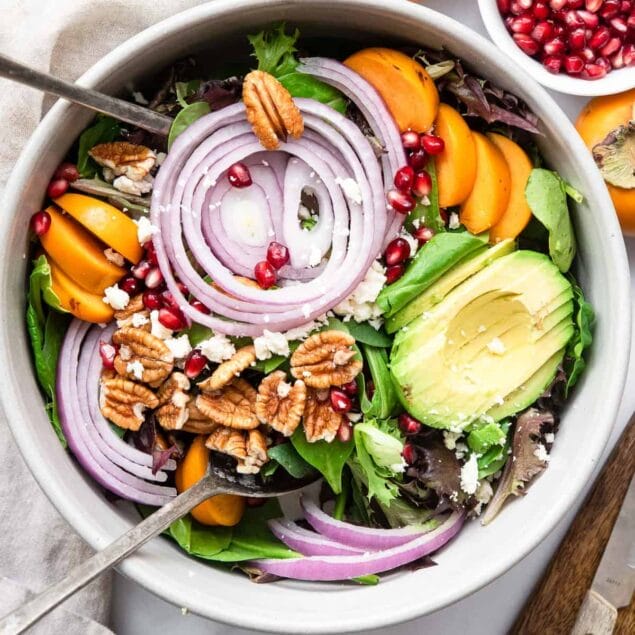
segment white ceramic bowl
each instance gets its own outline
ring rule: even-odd
[[[625,377],[630,331],[628,270],[622,238],[607,192],[589,155],[569,121],[545,92],[485,39],[455,21],[411,2],[375,0],[215,0],[169,19],[141,33],[107,55],[81,78],[81,84],[109,92],[206,44],[242,36],[276,20],[285,19],[311,35],[338,34],[376,44],[398,39],[429,45],[446,45],[492,80],[524,98],[542,120],[545,136],[539,142],[547,161],[586,196],[586,202],[576,208],[575,218],[580,248],[576,271],[599,315],[590,365],[566,412],[549,468],[522,501],[511,504],[490,527],[470,523],[452,544],[436,557],[440,566],[390,575],[376,587],[284,581],[256,586],[242,576],[188,557],[167,539],[156,539],[120,566],[120,571],[165,599],[201,615],[235,625],[278,632],[337,633],[371,629],[421,616],[461,599],[496,578],[531,551],[579,499],[606,442],[616,414]],[[41,205],[49,177],[91,115],[80,108],[59,102],[43,120],[20,157],[9,183],[0,219],[0,307],[0,359],[4,374],[0,390],[3,408],[24,458],[44,491],[73,528],[95,549],[102,548],[126,530],[138,518],[130,505],[113,505],[61,447],[49,426],[35,381],[23,320],[28,220]]]
[[[613,94],[624,91],[635,87],[635,67],[624,68],[610,72],[603,78],[596,80],[586,80],[562,73],[558,74],[552,74],[538,61],[525,54],[516,44],[506,28],[498,8],[496,0],[478,0],[479,7],[482,19],[491,38],[501,51],[522,67],[524,71],[537,81],[548,88],[563,93],[582,96],[593,96]]]

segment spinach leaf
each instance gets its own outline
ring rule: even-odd
[[[186,82],[175,82],[175,89],[176,99],[183,109],[188,106],[187,98],[195,94],[198,90],[201,84],[201,80],[196,79]]]
[[[192,347],[195,347],[203,341],[212,337],[213,335],[213,331],[207,327],[193,322],[190,327],[183,332],[188,336],[188,338]]]
[[[367,322],[363,322],[359,323],[352,320],[346,324],[348,332],[355,338],[358,343],[366,344],[375,347],[386,348],[392,346],[392,338],[387,335],[383,329],[377,329]]]
[[[407,217],[406,224],[409,228],[413,228],[413,221],[417,219],[420,220],[421,224],[433,230],[435,234],[446,231],[446,227],[440,213],[438,183],[434,158],[430,157],[426,169],[431,178],[432,185],[430,193],[427,198],[427,205],[420,199],[415,208]]]
[[[81,134],[79,138],[77,167],[81,178],[92,178],[97,174],[98,168],[98,164],[89,156],[88,151],[98,144],[112,142],[117,138],[120,132],[120,125],[118,121],[111,117],[103,115],[97,115],[95,123]]]
[[[483,239],[466,233],[446,233],[437,234],[419,250],[401,278],[396,282],[385,287],[380,293],[376,302],[383,312],[385,317],[390,317],[416,297],[465,257],[484,246]]]
[[[592,332],[595,316],[593,308],[586,300],[582,290],[575,282],[571,276],[570,278],[574,294],[575,314],[575,329],[574,334],[569,342],[564,362],[564,368],[567,378],[565,390],[565,397],[577,382],[586,366],[584,355],[585,350],[591,345],[593,337]]]
[[[315,472],[314,468],[305,461],[298,453],[294,446],[289,442],[274,446],[268,449],[268,454],[270,458],[276,461],[280,465],[294,478],[301,479],[306,477]]]
[[[232,539],[232,527],[209,527],[201,524],[188,515],[171,524],[167,531],[172,538],[189,554],[204,559],[215,559],[216,555],[229,547]]]
[[[168,137],[168,151],[177,137],[188,127],[197,120],[211,112],[210,106],[205,102],[195,102],[188,105],[179,112],[171,125]]]
[[[303,428],[298,427],[291,438],[293,446],[304,460],[320,472],[324,477],[334,493],[339,494],[342,489],[342,470],[353,450],[354,444],[352,439],[345,443],[337,440],[331,442],[319,441],[310,444],[306,439]]]
[[[576,250],[576,243],[568,209],[566,185],[557,173],[546,169],[538,168],[532,170],[525,189],[526,200],[534,216],[542,223],[549,233],[549,253],[552,260],[563,273],[568,271],[574,258]]]
[[[290,36],[285,33],[285,24],[282,23],[270,29],[247,37],[253,48],[253,55],[258,61],[258,69],[269,73],[278,79],[293,97],[302,97],[314,99],[327,105],[344,114],[348,102],[338,90],[309,75],[298,72],[299,61],[296,56],[296,44],[299,37],[299,30],[295,30]]]
[[[388,356],[385,348],[378,348],[361,344],[365,360],[370,371],[374,386],[374,392],[371,400],[363,400],[361,405],[364,415],[381,419],[386,419],[395,413],[399,406],[399,401],[391,376],[388,366]]]

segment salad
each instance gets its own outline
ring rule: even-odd
[[[210,461],[262,482],[282,473],[296,480],[319,474],[322,488],[301,498],[302,517],[284,517],[279,501],[224,495],[211,498],[171,526],[167,534],[190,555],[242,569],[259,581],[280,577],[377,583],[377,575],[405,565],[424,564],[472,518],[491,523],[510,497],[518,497],[548,464],[563,406],[583,371],[594,315],[573,275],[576,245],[567,199],[582,195],[544,164],[537,145],[541,124],[520,99],[478,76],[448,51],[368,48],[322,58],[320,42],[299,54],[299,32],[277,25],[248,38],[254,57],[233,60],[229,70],[205,77],[192,60],[184,60],[130,94],[133,99],[174,118],[167,140],[100,115],[81,135],[49,184],[47,207],[32,217],[33,243],[26,318],[36,371],[52,426],[79,463],[111,497],[133,501],[145,516],[200,480]]]

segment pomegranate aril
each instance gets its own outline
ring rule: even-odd
[[[403,413],[399,415],[398,422],[399,427],[404,434],[410,435],[420,433],[422,426],[421,422],[416,419],[407,413]]]
[[[69,162],[64,162],[55,170],[53,179],[64,179],[70,183],[75,181],[80,177],[77,167],[73,164]]]
[[[609,59],[605,57],[598,57],[595,62],[596,65],[600,66],[605,69],[607,73],[612,70],[612,67]]]
[[[622,43],[620,39],[616,37],[610,39],[606,45],[600,49],[600,54],[604,57],[608,57],[612,55],[618,51],[621,47]]]
[[[602,78],[606,75],[607,71],[604,67],[595,63],[587,63],[582,71],[581,76],[586,79],[593,80]]]
[[[584,0],[567,0],[567,7],[570,9],[577,9],[581,8],[584,4]]]
[[[200,301],[196,299],[194,299],[190,301],[190,305],[198,311],[202,313],[207,315],[211,313],[210,309]]]
[[[186,324],[181,313],[173,308],[164,307],[159,309],[158,320],[165,328],[175,331],[185,328]]]
[[[252,183],[252,179],[248,168],[243,162],[238,162],[229,167],[227,174],[228,179],[231,185],[237,188],[242,188],[250,186]]]
[[[358,391],[358,386],[357,381],[353,380],[343,385],[342,384],[341,388],[348,396],[353,397],[357,395]]]
[[[569,55],[564,57],[564,67],[567,73],[573,75],[579,74],[584,69],[585,63],[583,59],[579,56],[575,55]]]
[[[402,453],[403,458],[408,465],[412,465],[416,462],[417,455],[415,447],[411,443],[406,443],[403,448]]]
[[[391,284],[398,280],[405,272],[405,268],[403,264],[398,264],[387,267],[385,272],[386,278],[386,283]]]
[[[624,66],[631,66],[635,65],[635,44],[631,43],[624,46],[622,51],[623,61]]]
[[[600,9],[602,5],[604,0],[585,0],[585,6],[587,10],[587,11],[595,13],[596,12]]]
[[[336,412],[341,413],[345,413],[350,411],[352,407],[352,400],[344,391],[338,388],[332,387],[329,396],[332,409]]]
[[[55,199],[63,195],[68,190],[69,186],[69,182],[65,179],[55,179],[50,182],[47,188],[47,195],[51,198]]]
[[[543,57],[542,62],[543,66],[550,72],[557,75],[560,71],[562,66],[562,56],[557,56],[552,55]]]
[[[533,14],[536,19],[543,20],[550,16],[550,10],[548,6],[543,2],[536,2],[533,8]]]
[[[407,150],[416,150],[420,149],[420,136],[416,131],[408,130],[401,134],[402,146]]]
[[[539,50],[539,43],[534,40],[530,35],[517,33],[513,35],[513,38],[516,43],[523,52],[530,56],[535,55]]]
[[[275,269],[279,269],[289,262],[290,257],[288,248],[284,245],[278,242],[272,241],[267,248],[267,260]]]
[[[184,362],[184,374],[190,379],[196,378],[206,367],[208,363],[208,360],[198,349],[193,349]]]
[[[514,15],[520,15],[524,13],[526,9],[522,6],[518,0],[512,0],[511,4],[510,5],[510,12]]]
[[[145,258],[154,266],[158,266],[158,260],[157,256],[156,251],[152,242],[153,241],[149,241],[144,244],[145,252]]]
[[[624,65],[623,48],[619,48],[621,49],[611,57],[610,60],[611,64],[614,69],[618,69],[623,67]]]
[[[543,47],[545,54],[550,56],[557,55],[562,55],[565,51],[566,47],[564,41],[559,37],[555,37],[550,40],[544,43]]]
[[[146,260],[141,260],[139,263],[131,268],[131,272],[134,277],[140,280],[144,280],[149,272],[153,268],[150,262]]]
[[[565,23],[569,29],[574,29],[586,26],[585,22],[582,18],[577,11],[567,11],[565,14]]]
[[[622,35],[626,34],[628,30],[628,26],[626,20],[621,17],[616,17],[612,19],[611,18],[610,23],[611,27],[618,33]]]
[[[421,149],[413,152],[408,156],[408,163],[415,171],[419,171],[423,169],[426,165],[427,161],[427,157],[425,152]]]
[[[137,294],[141,288],[141,284],[139,280],[133,276],[127,276],[121,280],[118,284],[119,288],[126,292],[131,296]]]
[[[31,217],[30,224],[32,231],[39,237],[40,237],[47,233],[50,228],[51,224],[51,216],[47,211],[43,210],[36,213]]]
[[[567,0],[550,0],[549,5],[553,11],[559,11],[565,8],[567,4]]]
[[[145,278],[145,284],[148,289],[157,289],[163,285],[164,281],[163,275],[158,267],[153,267],[148,272]]]
[[[102,341],[100,341],[99,346],[99,353],[102,360],[103,367],[110,370],[114,368],[114,360],[116,356],[118,351],[118,347],[116,345]]]
[[[521,8],[527,10],[531,8],[534,0],[517,0]]]
[[[399,213],[406,214],[413,210],[415,206],[415,199],[410,195],[394,189],[387,192],[387,201],[394,211]]]
[[[421,146],[425,152],[431,155],[437,155],[443,152],[445,144],[442,138],[435,135],[429,134],[423,134],[421,137]]]
[[[153,291],[147,291],[143,293],[142,299],[144,307],[150,311],[155,310],[159,310],[163,305],[163,300],[160,293]]]
[[[588,43],[589,47],[595,50],[599,49],[607,44],[611,37],[611,33],[609,29],[605,26],[601,26],[596,30],[591,38],[590,38]]]
[[[422,197],[427,196],[430,194],[432,187],[432,182],[430,174],[426,171],[422,171],[416,175],[412,190],[416,197]]]
[[[396,172],[394,178],[394,186],[401,192],[409,193],[414,182],[415,172],[413,168],[410,165],[399,168]]]
[[[599,18],[596,14],[589,11],[582,11],[584,10],[578,12],[579,16],[581,17],[584,22],[586,27],[591,29],[595,29],[599,24]]]
[[[584,62],[592,62],[594,61],[596,56],[592,49],[587,46],[588,47],[586,47],[577,53],[586,61]]]
[[[259,261],[254,268],[254,276],[260,287],[264,289],[268,289],[276,283],[277,277],[273,266],[267,261]]]
[[[349,442],[352,436],[352,424],[348,421],[343,421],[340,425],[337,431],[337,438],[340,442],[345,443]]]
[[[425,226],[421,226],[415,230],[414,235],[420,246],[426,243],[434,237],[435,233],[432,229]]]
[[[586,33],[584,28],[576,28],[569,33],[568,42],[571,49],[576,50],[580,50],[586,46]]]
[[[540,43],[544,42],[551,38],[553,34],[553,26],[550,22],[546,21],[542,21],[537,23],[532,32],[531,35],[534,40]]]
[[[599,13],[606,21],[618,14],[621,8],[621,4],[620,0],[605,0],[600,8]]]
[[[179,311],[178,304],[171,292],[166,290],[161,293],[162,303],[163,307],[173,308]]]
[[[384,255],[384,259],[387,265],[390,266],[402,263],[410,257],[410,245],[404,238],[398,237],[389,243],[386,248]]]
[[[511,0],[497,0],[497,5],[499,9],[499,10],[503,15],[507,14],[510,10]]]
[[[525,15],[514,18],[511,22],[510,27],[513,33],[522,33],[527,34],[531,33],[535,25],[535,22],[533,18]]]

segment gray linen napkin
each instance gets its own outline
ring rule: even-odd
[[[0,0],[0,52],[41,70],[50,72],[65,79],[76,79],[92,64],[126,39],[163,18],[200,3],[193,0]],[[62,577],[70,568],[86,559],[92,552],[59,515],[40,490],[24,463],[14,443],[3,416],[0,421],[0,592],[0,616],[25,602],[30,593],[36,592]],[[0,125],[2,141],[0,145],[0,195],[20,151],[51,101],[37,92],[0,79]],[[50,635],[93,635],[112,632],[102,624],[107,623],[110,609],[110,577],[105,575],[55,611],[29,632]]]

